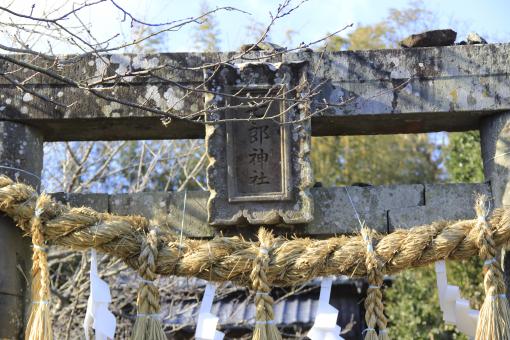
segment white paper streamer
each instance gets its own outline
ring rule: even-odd
[[[477,321],[478,321],[479,311],[471,309],[469,305],[469,301],[461,298],[460,294],[460,290],[458,286],[448,285],[445,261],[436,261],[435,266],[440,308],[443,313],[443,318],[445,322],[456,326],[459,331],[471,338],[475,337]]]
[[[114,336],[116,328],[116,320],[113,314],[108,309],[108,305],[111,301],[110,291],[107,283],[99,277],[97,269],[97,255],[95,249],[91,249],[90,281],[90,295],[88,301],[85,319],[83,325],[86,339],[90,340],[90,336],[89,332],[90,328],[95,329],[95,340],[101,340],[114,339]]]
[[[344,340],[340,335],[341,327],[337,325],[337,320],[339,311],[329,304],[331,292],[332,282],[332,278],[324,278],[321,283],[321,287],[319,301],[319,305],[313,327],[309,331],[307,335],[311,340]]]
[[[211,311],[216,287],[212,283],[207,283],[202,301],[200,307],[195,335],[195,340],[222,340],[224,337],[224,333],[216,330],[219,318],[214,315],[210,313]]]

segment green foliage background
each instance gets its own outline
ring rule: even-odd
[[[366,182],[376,185],[398,183],[422,183],[438,181],[457,182],[484,182],[478,130],[460,133],[450,133],[445,147],[438,146],[431,142],[427,135],[358,136],[352,137],[335,137],[313,138],[313,162],[317,178],[328,186]],[[392,339],[467,339],[464,335],[457,333],[454,327],[445,325],[439,308],[434,267],[427,267],[406,271],[394,277],[392,287],[385,290],[385,300],[386,311],[390,321],[390,334]],[[460,287],[464,298],[469,299],[472,308],[479,309],[482,301],[483,283],[481,259],[473,258],[466,261],[447,263],[449,282]],[[433,152],[440,152],[440,157],[433,157]]]
[[[386,290],[386,306],[388,316],[391,322],[390,333],[393,339],[467,339],[465,336],[456,332],[454,327],[445,325],[442,319],[442,314],[439,310],[435,271],[433,265],[422,268],[403,272],[396,276],[392,287]],[[449,143],[444,152],[446,166],[450,182],[479,182],[483,181],[482,163],[480,149],[480,139],[478,131],[469,131],[469,132],[449,134]],[[472,308],[480,309],[483,297],[483,290],[482,261],[477,257],[461,262],[448,262],[447,267],[449,283],[460,286],[463,297],[469,299]]]

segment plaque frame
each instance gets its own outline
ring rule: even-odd
[[[309,223],[313,220],[313,200],[310,190],[314,182],[310,160],[311,132],[310,102],[307,98],[309,93],[308,76],[308,64],[305,60],[291,62],[252,62],[237,64],[224,63],[204,71],[205,87],[205,126],[206,132],[205,141],[208,160],[207,173],[207,185],[210,193],[207,205],[208,223],[213,226],[273,225],[284,226],[292,226]],[[230,175],[238,176],[232,168],[232,156],[235,149],[228,137],[239,122],[228,123],[236,111],[229,112],[231,100],[239,91],[255,91],[273,89],[284,89],[285,96],[278,107],[285,113],[283,122],[285,138],[280,138],[279,148],[286,144],[285,156],[287,165],[282,168],[282,180],[286,178],[285,183],[281,183],[282,190],[275,193],[275,187],[266,187],[267,192],[251,194],[250,187],[240,179],[242,195],[238,195],[239,190],[228,184]],[[268,165],[270,173],[276,173],[277,169],[274,160]],[[239,172],[254,168],[241,163]],[[242,161],[247,156],[237,153],[237,160]],[[249,140],[238,136],[240,142]],[[276,139],[273,139],[270,145],[276,145]],[[242,113],[236,117],[243,117]]]

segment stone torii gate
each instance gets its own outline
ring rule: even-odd
[[[407,228],[442,219],[473,219],[473,192],[490,193],[497,207],[510,204],[510,44],[479,45],[328,53],[301,51],[282,54],[253,52],[246,55],[232,76],[247,80],[255,73],[267,84],[276,64],[279,72],[292,74],[289,82],[299,83],[304,76],[310,85],[321,84],[320,93],[310,104],[312,112],[325,101],[335,103],[347,100],[345,105],[329,107],[311,118],[311,129],[307,120],[302,125],[304,133],[296,147],[283,142],[284,129],[275,145],[283,145],[276,164],[302,162],[310,130],[312,136],[379,134],[480,130],[486,182],[477,184],[422,184],[348,188],[349,194],[359,207],[369,207],[360,214],[368,225],[382,233],[389,233],[397,227]],[[72,79],[95,79],[111,76],[136,64],[166,65],[157,71],[165,77],[139,80],[135,77],[128,83],[101,92],[119,98],[145,98],[149,91],[156,104],[164,108],[171,102],[175,113],[184,119],[173,119],[169,125],[163,127],[158,114],[96,97],[43,71],[52,69],[51,61],[34,61],[33,55],[0,55],[0,72],[20,80],[25,78],[22,65],[37,65],[32,70],[37,75],[22,84],[25,89],[35,89],[46,98],[58,98],[70,106],[63,108],[36,96],[29,95],[11,82],[0,77],[0,172],[39,187],[43,155],[42,142],[59,141],[203,138],[207,135],[210,152],[221,152],[229,147],[215,138],[216,130],[185,119],[204,108],[204,94],[197,92],[184,96],[186,88],[201,84],[204,79],[202,65],[230,59],[235,53],[173,53],[146,56],[134,55],[113,55],[102,58],[88,57],[58,72]],[[222,226],[238,222],[236,210],[226,217],[213,215],[215,208],[225,211],[239,203],[247,212],[244,222],[279,224],[277,231],[319,236],[354,232],[358,225],[345,188],[310,188],[310,177],[282,169],[278,190],[245,193],[245,183],[228,184],[219,204],[208,202],[210,192],[188,192],[184,234],[190,237],[211,237],[221,231],[231,234],[252,232],[255,226]],[[29,302],[28,283],[23,274],[30,271],[30,243],[6,216],[0,217],[0,339],[21,337]],[[170,225],[180,230],[183,193],[159,192],[130,194],[54,194],[59,200],[76,206],[87,205],[98,210],[121,214],[142,214],[150,217],[156,205],[168,215]],[[300,199],[298,212],[281,205],[281,201]],[[257,210],[284,212],[277,217],[249,212]],[[218,80],[225,89],[235,88],[235,82],[229,83],[226,76]],[[241,138],[227,128],[219,134]],[[221,169],[228,180],[232,181],[231,170]],[[237,163],[236,171],[252,171]],[[510,259],[505,258],[505,270],[510,271]],[[236,150],[227,151],[226,158],[236,155]],[[216,182],[208,184],[217,192]],[[226,65],[224,73],[233,72]],[[300,169],[307,169],[306,159]],[[217,99],[205,96],[206,102]],[[304,202],[316,202],[312,207]]]

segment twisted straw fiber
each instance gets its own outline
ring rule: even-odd
[[[383,295],[381,290],[383,283],[383,275],[380,270],[381,265],[374,253],[372,246],[372,236],[370,230],[367,228],[362,228],[361,233],[366,246],[366,255],[367,279],[369,284],[365,301],[365,318],[367,326],[365,330],[365,335],[364,340],[389,340],[387,329],[387,319],[384,314]],[[379,336],[376,331],[376,325],[379,330]]]
[[[161,322],[156,315],[160,313],[160,298],[158,289],[154,284],[149,282],[154,281],[158,277],[154,273],[156,260],[158,256],[157,243],[157,237],[154,231],[150,231],[146,236],[141,248],[139,274],[146,282],[141,283],[138,291],[137,302],[137,317],[134,325],[132,337],[133,340],[163,340],[167,339]]]
[[[91,247],[119,258],[135,269],[140,267],[140,250],[146,234],[153,229],[146,218],[135,216],[117,216],[105,213],[100,213],[88,208],[71,208],[47,199],[43,202],[41,219],[44,225],[44,239],[51,244],[82,250]],[[267,280],[274,286],[286,286],[299,284],[318,276],[337,275],[345,274],[354,277],[363,277],[367,275],[366,262],[366,245],[360,235],[334,237],[324,240],[317,240],[306,238],[285,239],[280,237],[275,238],[268,256]],[[181,244],[171,233],[158,231],[158,255],[154,274],[165,275],[192,276],[214,281],[232,281],[247,286],[251,286],[250,275],[259,252],[259,243],[247,241],[239,237],[220,237],[209,240],[184,239]],[[381,272],[390,274],[412,267],[424,266],[441,259],[464,259],[478,254],[478,230],[475,219],[455,222],[443,221],[407,230],[398,230],[388,235],[373,235],[374,252],[382,266]],[[0,176],[0,209],[16,221],[26,233],[30,234],[30,220],[34,214],[34,205],[38,196],[34,189],[21,183],[16,183],[4,176]],[[510,240],[510,209],[500,209],[493,212],[490,222],[494,230],[493,237],[497,247]]]

